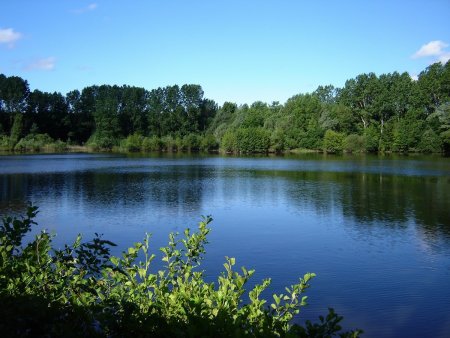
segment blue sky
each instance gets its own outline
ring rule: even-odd
[[[95,0],[89,1],[61,0],[17,0],[11,1],[1,0],[0,21],[0,72],[8,76],[16,75],[28,80],[30,88],[66,93],[70,90],[96,84],[136,85],[149,89],[176,84],[193,83],[202,85],[206,96],[221,104],[225,101],[241,103],[284,101],[293,95],[312,91],[319,85],[332,84],[339,87],[344,85],[345,81],[362,73],[373,72],[377,74],[407,70],[413,77],[430,64],[450,57],[450,0],[396,1],[303,1],[263,0],[233,1],[168,0],[152,1]]]

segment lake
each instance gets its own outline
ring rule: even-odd
[[[169,232],[195,226],[203,215],[211,215],[214,219],[204,264],[207,278],[212,278],[221,272],[225,256],[236,257],[236,265],[257,269],[252,281],[257,282],[272,276],[272,284],[265,297],[272,301],[271,292],[284,292],[284,286],[295,283],[305,272],[315,272],[317,276],[308,291],[309,305],[302,309],[300,320],[315,319],[332,307],[344,317],[344,326],[365,329],[364,337],[450,337],[450,159],[430,156],[325,156],[320,154],[276,157],[232,157],[192,155],[45,154],[0,156],[0,214],[21,214],[26,208],[28,200],[39,206],[37,231],[44,228],[57,233],[56,246],[73,240],[80,231],[88,239],[96,232],[119,244],[116,254],[134,242],[142,240],[146,231],[153,234],[151,242],[155,250],[166,243]]]

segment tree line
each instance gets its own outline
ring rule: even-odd
[[[311,93],[294,95],[284,104],[275,101],[269,104],[260,101],[239,106],[231,102],[225,102],[220,108],[213,100],[205,98],[201,86],[192,84],[168,86],[151,90],[130,86],[95,85],[69,92],[65,96],[58,92],[50,93],[38,90],[30,91],[28,82],[20,77],[0,75],[0,148],[22,150],[39,141],[43,143],[57,140],[62,144],[83,144],[100,149],[110,149],[117,146],[130,151],[218,150],[237,153],[268,152],[279,152],[301,149],[321,150],[328,152],[450,152],[450,62],[432,64],[420,73],[416,79],[412,79],[408,73],[362,74],[346,81],[341,89],[331,85],[321,86]]]

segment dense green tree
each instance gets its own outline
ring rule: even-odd
[[[120,88],[121,93],[120,97],[121,99],[119,113],[119,118],[121,129],[121,133],[124,135],[128,135],[136,133],[143,135],[147,133],[147,124],[148,93],[144,88],[125,86]]]
[[[393,117],[397,117],[397,120],[404,117],[410,107],[410,100],[412,93],[413,81],[407,73],[400,74],[396,72],[393,73],[383,74],[378,78],[378,88],[375,96],[374,94],[372,105],[373,109],[372,118],[380,125],[380,134],[382,134],[386,123]]]
[[[199,133],[205,131],[212,118],[214,117],[217,107],[214,101],[202,98],[204,94],[202,88],[198,85],[184,85],[180,88],[178,85],[155,89],[149,92],[147,103],[148,111],[146,115],[148,122],[148,131],[150,135],[156,135],[160,137],[168,135],[177,135],[181,137],[193,133]]]
[[[342,147],[345,152],[354,153],[359,153],[364,152],[366,151],[366,147],[365,140],[364,136],[359,135],[355,134],[351,134],[344,138],[344,139],[342,143]]]
[[[450,97],[450,60],[444,65],[441,63],[435,63],[429,66],[418,75],[418,84],[425,108],[430,115],[441,104],[449,101]]]
[[[344,134],[336,132],[332,130],[327,130],[324,135],[323,144],[323,148],[324,152],[329,153],[337,153],[342,152],[343,148],[343,142],[345,137]]]
[[[336,101],[338,93],[338,89],[336,88],[332,85],[328,85],[324,86],[319,86],[312,94],[316,96],[320,101],[321,102],[327,104],[332,104],[336,103]]]
[[[101,137],[111,137],[118,140],[121,135],[119,116],[121,105],[121,89],[117,86],[113,86],[103,85],[97,88],[97,93],[95,101],[95,109],[93,113],[95,124],[95,133]]]
[[[261,127],[251,127],[249,128],[241,128],[237,129],[236,133],[237,145],[237,151],[241,153],[265,153],[269,150],[270,144],[270,133],[265,129]]]
[[[353,114],[355,114],[362,123],[364,129],[368,127],[373,116],[373,103],[375,98],[379,93],[380,88],[377,77],[373,72],[368,74],[363,74],[359,75],[354,79],[347,80],[344,87],[339,93],[339,97],[337,101],[352,109]]]
[[[427,129],[422,135],[419,143],[418,148],[421,152],[430,153],[440,152],[442,149],[442,141],[440,137],[431,129]]]
[[[21,113],[16,113],[14,116],[14,121],[11,129],[10,138],[10,143],[12,147],[20,140],[20,138],[24,136],[24,121],[23,116],[25,116]]]
[[[30,92],[28,82],[20,77],[15,76],[7,77],[0,73],[0,123],[5,133],[9,133],[14,121],[16,113],[25,113],[28,102],[28,97]]]
[[[38,90],[35,90],[30,93],[28,100],[27,115],[28,123],[29,125],[27,129],[29,130],[32,124],[35,123],[39,132],[47,134],[54,139],[66,140],[72,126],[68,112],[67,102],[63,95],[56,92],[52,93],[42,92]]]
[[[212,120],[209,126],[209,130],[215,133],[215,136],[219,138],[219,139],[223,136],[223,132],[225,132],[225,130],[221,133],[216,132],[220,129],[220,130],[224,129],[223,126],[228,127],[232,123],[235,118],[235,114],[239,107],[234,103],[229,102],[225,102],[218,110],[215,116]]]
[[[92,134],[95,128],[95,125],[93,115],[93,111],[94,101],[92,101],[92,109],[87,108],[87,102],[90,102],[87,98],[89,90],[83,90],[83,94],[77,90],[73,90],[66,94],[66,101],[71,128],[68,134],[69,139],[77,143],[85,143]]]
[[[241,123],[239,127],[248,128],[254,128],[263,127],[266,119],[270,114],[270,109],[266,103],[260,101],[256,101],[250,106],[248,110],[245,110],[245,114]]]
[[[306,94],[304,95],[296,95],[288,100],[284,106],[279,112],[277,121],[276,128],[284,131],[286,136],[285,139],[285,144],[288,149],[296,148],[305,148],[316,149],[320,148],[320,145],[324,131],[320,126],[319,121],[323,107],[317,96]]]

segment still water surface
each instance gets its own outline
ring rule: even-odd
[[[393,157],[359,156],[336,157],[317,155],[306,155],[294,157],[238,157],[167,155],[142,157],[112,154],[64,154],[60,155],[40,155],[0,156],[0,215],[25,211],[27,200],[41,207],[38,217],[39,227],[57,232],[56,245],[72,241],[80,231],[88,238],[95,232],[119,244],[119,251],[143,238],[145,232],[153,233],[152,242],[156,249],[165,244],[169,232],[195,226],[201,215],[212,215],[214,219],[204,267],[208,279],[221,272],[224,256],[237,257],[237,265],[256,269],[255,282],[272,276],[272,286],[265,296],[270,298],[272,292],[283,292],[284,286],[294,283],[306,272],[315,272],[317,276],[308,292],[310,305],[303,309],[299,320],[314,319],[330,306],[345,317],[345,326],[363,328],[367,337],[450,337],[450,159],[435,157]]]

